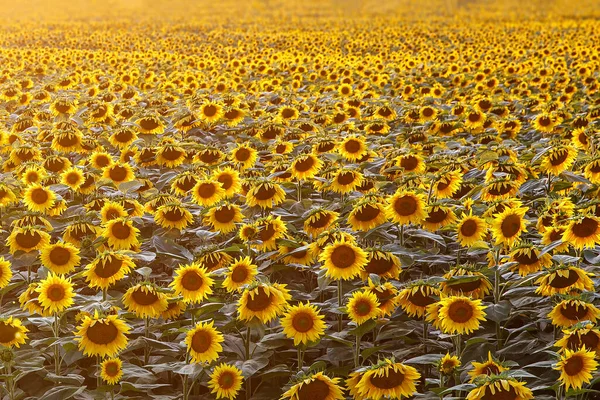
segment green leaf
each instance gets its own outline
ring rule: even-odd
[[[445,355],[443,354],[428,354],[416,357],[403,361],[404,363],[413,364],[422,364],[420,365],[434,364],[440,361],[440,359]]]
[[[86,386],[68,386],[60,385],[62,386],[53,387],[47,391],[45,393],[39,400],[64,400],[69,399],[83,392],[86,388]]]

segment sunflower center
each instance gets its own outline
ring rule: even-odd
[[[380,389],[393,389],[403,384],[404,378],[404,374],[391,368],[386,371],[388,374],[376,375],[371,375],[370,380],[371,384],[376,387]]]
[[[201,288],[203,284],[203,280],[201,276],[197,272],[193,271],[188,271],[182,276],[181,283],[184,288],[189,291],[195,291]]]
[[[588,217],[585,217],[582,221],[574,224],[572,228],[572,232],[578,237],[583,238],[589,237],[596,233],[599,224],[596,220]]]
[[[220,156],[219,152],[215,151],[206,151],[200,154],[200,160],[208,164],[213,163],[219,160]]]
[[[349,153],[356,153],[360,151],[361,149],[361,145],[359,141],[352,139],[348,141],[344,144],[344,146],[345,150]]]
[[[178,160],[183,154],[183,152],[171,147],[165,149],[162,153],[163,158],[170,161]]]
[[[303,384],[298,392],[298,400],[325,400],[329,398],[330,390],[329,384],[319,379],[315,379],[315,380],[307,384]]]
[[[497,375],[501,372],[497,365],[493,364],[489,364],[482,368],[482,373],[486,375]]]
[[[250,155],[250,151],[248,149],[244,148],[241,148],[237,150],[235,154],[235,158],[239,161],[243,162],[249,159]]]
[[[273,295],[269,293],[268,296],[262,287],[258,287],[258,293],[255,293],[253,297],[248,296],[247,308],[254,312],[256,312],[264,310],[270,306],[273,300]]]
[[[0,321],[0,343],[8,343],[14,340],[16,335],[19,330],[18,328],[14,326],[3,321]]]
[[[392,269],[394,265],[392,261],[386,258],[381,258],[372,256],[365,267],[366,273],[373,274],[382,275],[386,273]]]
[[[77,184],[80,180],[80,175],[76,173],[71,173],[67,175],[66,179],[69,184]]]
[[[358,210],[354,215],[356,219],[362,222],[367,222],[373,220],[378,217],[381,211],[379,208],[368,204],[358,209]]]
[[[573,334],[569,337],[567,343],[567,347],[571,350],[576,350],[580,348],[584,345],[587,349],[592,350],[597,349],[600,339],[596,333],[591,331],[584,334],[579,335]]]
[[[539,259],[534,251],[529,254],[522,252],[524,253],[518,253],[518,254],[514,256],[514,260],[523,265],[531,265],[536,263],[540,260]]]
[[[233,270],[231,274],[231,280],[236,283],[244,282],[248,276],[248,271],[246,266],[244,265],[237,265]]]
[[[49,197],[48,193],[42,188],[35,188],[31,193],[31,198],[34,203],[39,204],[44,204],[48,201]]]
[[[123,263],[123,261],[115,257],[110,256],[109,258],[106,258],[101,261],[97,263],[94,269],[95,274],[101,278],[108,278],[118,273]]]
[[[370,302],[366,301],[358,301],[354,306],[354,310],[357,315],[361,316],[365,316],[369,314],[372,310],[372,305]]]
[[[560,308],[561,314],[566,318],[570,320],[582,320],[586,316],[588,311],[587,306],[583,305],[579,305],[578,303],[568,303],[564,305]]]
[[[566,374],[570,376],[574,376],[580,373],[584,367],[584,362],[581,356],[574,356],[567,360],[564,366],[564,370]]]
[[[114,137],[115,138],[117,142],[124,143],[126,143],[130,141],[133,137],[133,136],[132,132],[128,131],[123,131],[116,133]]]
[[[227,174],[220,174],[217,179],[221,184],[222,188],[225,190],[229,189],[233,184],[233,179],[231,175]]]
[[[398,198],[394,203],[394,209],[399,215],[404,216],[408,216],[412,215],[416,212],[417,208],[417,203],[416,199],[408,195]]]
[[[105,365],[105,372],[107,376],[113,377],[117,376],[119,372],[119,365],[115,362],[110,362]]]
[[[56,247],[50,251],[49,256],[51,262],[56,265],[65,265],[70,261],[71,257],[71,252],[68,250],[64,248],[60,247]]]
[[[472,306],[464,301],[456,301],[449,306],[448,314],[451,320],[457,323],[465,323],[470,320],[473,316],[473,310]]]
[[[449,212],[447,212],[440,208],[439,208],[434,211],[431,211],[426,219],[426,222],[436,224],[444,221],[448,213]]]
[[[215,219],[220,223],[228,223],[232,221],[234,219],[235,215],[235,209],[228,206],[224,206],[216,210],[214,214]]]
[[[322,153],[327,152],[331,150],[335,147],[335,143],[333,142],[326,142],[322,143],[319,143],[317,146],[317,150]]]
[[[227,390],[234,386],[235,381],[235,378],[232,373],[228,372],[225,372],[219,377],[218,382],[219,387],[223,390]]]
[[[337,177],[337,182],[341,185],[348,185],[354,182],[355,178],[355,176],[353,172],[341,172]]]
[[[205,198],[210,198],[215,194],[216,190],[214,184],[210,183],[202,183],[198,188],[197,193],[200,197]]]
[[[274,236],[276,232],[274,227],[273,224],[269,223],[262,228],[259,233],[259,237],[261,241],[265,242],[269,240]]]
[[[516,391],[512,386],[508,391],[503,388],[500,389],[496,388],[494,393],[492,394],[488,386],[486,390],[485,394],[482,398],[482,400],[513,400],[518,399]]]
[[[457,292],[468,293],[478,289],[479,288],[481,284],[481,280],[477,278],[477,280],[461,283],[448,284],[447,287],[451,290]]]
[[[276,190],[274,186],[268,185],[261,185],[256,191],[255,197],[259,200],[268,200],[272,198],[273,198],[276,193]]]
[[[216,115],[218,111],[218,108],[214,105],[206,105],[203,109],[203,114],[208,117],[212,117]]]
[[[38,245],[41,240],[41,236],[38,232],[32,231],[27,231],[23,233],[19,233],[15,236],[15,240],[18,245],[23,248],[32,248]]]
[[[410,155],[401,159],[400,166],[406,171],[411,171],[418,167],[419,163],[419,161],[417,157]]]
[[[331,254],[331,260],[334,266],[341,269],[344,269],[352,266],[356,260],[356,255],[354,249],[347,245],[341,245],[336,247]]]
[[[207,351],[211,347],[212,341],[212,336],[210,333],[203,330],[198,330],[193,336],[191,342],[191,346],[193,350],[199,353],[203,353]]]
[[[543,116],[538,119],[538,121],[539,125],[545,127],[550,126],[552,121],[551,120],[549,117]]]
[[[118,328],[110,321],[103,322],[98,320],[95,324],[87,329],[86,336],[92,343],[100,345],[104,345],[109,344],[116,340],[118,336],[119,332]]]
[[[157,121],[153,118],[145,118],[140,121],[140,126],[145,130],[152,130],[156,129],[159,125],[158,121]]]
[[[185,214],[181,210],[177,209],[172,209],[164,213],[164,218],[168,220],[168,221],[175,222],[182,221],[180,220],[184,219]]]
[[[120,240],[124,240],[129,238],[131,234],[131,228],[126,224],[122,222],[117,222],[112,225],[111,230],[112,234],[118,239]]]
[[[315,164],[315,160],[311,157],[309,156],[304,159],[300,160],[295,163],[294,168],[299,172],[305,172],[310,170]]]
[[[501,224],[501,230],[504,237],[509,238],[513,237],[520,231],[521,225],[521,219],[519,215],[511,214],[504,219]]]
[[[579,279],[579,275],[576,271],[569,270],[567,276],[565,277],[558,274],[554,274],[554,277],[552,281],[549,285],[554,288],[560,289],[564,289],[576,283]]]
[[[195,186],[196,182],[195,178],[194,178],[190,176],[185,176],[181,179],[179,179],[176,183],[177,187],[182,190],[186,192],[190,190]]]
[[[556,152],[549,157],[549,160],[552,165],[555,166],[561,165],[567,158],[568,156],[568,151],[564,150],[559,150],[561,151]]]
[[[310,331],[314,325],[313,319],[311,315],[307,313],[299,313],[294,316],[292,321],[292,325],[297,332],[304,333]]]
[[[147,306],[155,303],[159,298],[157,294],[152,290],[145,291],[140,288],[133,291],[132,295],[132,299],[138,304],[143,306]]]
[[[415,305],[419,307],[425,307],[436,302],[435,299],[429,296],[424,295],[421,291],[422,290],[417,290],[416,292],[411,294],[408,298],[409,301]]]
[[[590,169],[591,172],[594,173],[600,173],[600,162],[595,162],[591,168]]]
[[[123,166],[115,165],[110,170],[109,176],[113,181],[118,182],[125,180],[128,174],[128,170],[124,167]]]
[[[329,214],[317,214],[313,217],[316,218],[311,222],[309,222],[309,224],[312,228],[316,229],[325,227],[329,223],[331,219],[331,215]]]

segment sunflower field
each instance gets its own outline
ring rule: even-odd
[[[536,0],[251,0],[247,1],[131,0],[18,0],[2,2],[0,37],[0,399],[176,399],[335,400],[434,399],[501,400],[600,399],[600,300],[596,292],[600,277],[600,8],[598,1]]]

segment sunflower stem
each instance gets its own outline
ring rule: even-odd
[[[188,375],[185,375],[183,378],[183,385],[182,389],[183,399],[186,400],[188,399],[188,392],[187,388],[188,384]],[[189,364],[190,353],[189,352],[186,352],[186,365]]]
[[[297,201],[300,202],[302,201],[302,189],[301,180],[298,180],[297,185]]]
[[[338,312],[340,311],[342,307],[343,295],[343,282],[340,278],[337,283],[338,306],[339,309]],[[338,315],[338,332],[342,331],[343,316],[340,312]]]
[[[114,385],[111,385],[110,396],[111,396],[111,400],[114,400]]]
[[[58,315],[58,313],[54,313],[54,332],[55,340],[54,349],[54,353],[55,375],[60,375],[60,356],[59,349],[60,351],[59,345],[55,342],[59,340],[60,332],[60,321]]]
[[[14,400],[15,396],[14,395],[14,381],[12,375],[12,366],[10,362],[6,364],[7,374],[8,376],[7,381],[7,385],[9,394],[9,398],[10,400]]]
[[[104,303],[107,299],[107,288],[104,288],[102,292],[103,297],[103,301]]]
[[[548,173],[547,180],[547,189],[546,187],[547,197],[550,193],[551,189],[551,182],[552,182],[551,178],[551,174],[549,173]]]
[[[355,368],[358,368],[360,365],[360,355],[361,339],[361,335],[357,334],[356,337],[356,339],[354,359]]]
[[[248,326],[246,331],[245,342],[245,350],[246,360],[250,360],[251,356],[250,351],[251,331],[251,328],[252,327]],[[250,400],[251,396],[251,384],[250,377],[247,378],[245,383],[246,387],[246,400]]]
[[[297,348],[298,366],[298,371],[301,371],[303,367],[303,361],[304,355],[303,346],[304,345],[300,344],[299,345]]]
[[[149,361],[150,351],[148,344],[148,341],[145,341],[144,352],[144,365],[147,365]],[[149,333],[150,319],[151,318],[147,317],[145,319],[145,329],[144,334],[146,339],[150,338],[149,337]]]
[[[96,356],[97,366],[97,382],[96,380],[97,385],[97,389],[100,388],[101,384],[101,360],[99,355]]]

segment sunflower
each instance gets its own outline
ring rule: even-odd
[[[31,282],[25,291],[19,295],[19,302],[22,309],[30,314],[38,314],[45,317],[53,315],[49,311],[45,311],[38,299],[39,293],[37,290],[39,283],[37,282]]]
[[[600,218],[591,215],[581,218],[573,219],[566,227],[561,239],[563,242],[568,243],[577,249],[592,248],[597,244],[600,243]]]
[[[349,193],[355,190],[362,184],[364,179],[363,175],[359,171],[355,171],[347,168],[342,168],[337,172],[333,175],[331,183],[329,187],[333,192],[343,194]]]
[[[481,381],[476,388],[472,389],[467,395],[466,400],[495,399],[518,400],[527,400],[534,399],[532,391],[526,387],[524,382],[520,382],[513,378],[492,377]]]
[[[294,346],[301,344],[306,344],[309,342],[317,342],[324,333],[326,326],[325,322],[323,321],[324,317],[317,307],[308,303],[299,303],[298,305],[289,307],[280,319],[280,322],[283,329],[283,333],[289,338],[294,340]]]
[[[28,329],[22,325],[21,320],[14,318],[11,316],[7,318],[0,318],[0,345],[8,347],[14,346],[19,348],[21,344],[25,344],[25,341],[29,339],[27,335]]]
[[[569,294],[572,290],[591,291],[594,289],[594,284],[590,277],[594,274],[589,273],[578,267],[572,266],[562,266],[544,273],[535,283],[540,286],[536,289],[536,293],[546,296],[551,296],[555,294]]]
[[[187,307],[187,303],[176,299],[168,295],[168,302],[167,309],[161,313],[161,317],[165,320],[175,320],[185,311]]]
[[[554,347],[558,347],[560,348],[559,352],[563,351],[567,349],[574,351],[583,348],[598,353],[600,350],[600,330],[590,323],[578,323],[571,327],[563,330],[563,337],[555,342]]]
[[[221,344],[224,340],[223,335],[213,326],[214,321],[208,322],[200,322],[196,324],[194,328],[189,330],[186,335],[185,342],[187,346],[187,350],[190,354],[192,362],[197,363],[209,363],[218,359],[219,353],[223,351]]]
[[[238,319],[245,321],[249,321],[256,317],[260,321],[265,324],[283,313],[291,297],[285,286],[280,284],[257,283],[251,285],[243,290],[242,294],[238,302]]]
[[[543,113],[536,116],[531,125],[537,130],[541,132],[547,133],[551,133],[554,129],[558,122],[554,117],[547,113]]]
[[[123,125],[115,129],[112,134],[108,139],[110,143],[115,147],[119,149],[124,149],[131,145],[139,137],[134,127],[130,126]]]
[[[421,318],[425,315],[427,307],[437,302],[436,297],[440,297],[440,291],[436,288],[428,284],[418,283],[410,286],[400,291],[398,298],[399,305],[409,316]]]
[[[375,295],[379,304],[380,316],[384,317],[387,316],[391,316],[395,311],[399,304],[398,291],[392,283],[388,282],[377,284],[369,278],[368,281],[368,286],[364,287],[365,290]]]
[[[290,170],[292,174],[296,179],[301,180],[308,180],[313,178],[319,171],[322,167],[323,163],[318,157],[313,154],[306,154],[298,157],[292,162]]]
[[[154,215],[155,222],[164,229],[184,229],[194,222],[194,216],[183,206],[176,204],[169,204],[158,207]]]
[[[573,351],[566,349],[560,358],[554,369],[560,371],[561,374],[559,378],[560,382],[564,385],[567,391],[571,386],[575,389],[580,389],[585,384],[590,382],[593,377],[593,373],[598,369],[598,362],[595,360],[596,352],[587,350],[585,347],[579,350]]]
[[[50,235],[42,230],[37,229],[31,226],[24,227],[15,227],[5,241],[9,247],[10,254],[14,254],[17,251],[29,252],[39,250],[50,243]]]
[[[212,180],[216,180],[221,183],[221,187],[225,192],[224,198],[231,198],[235,196],[240,191],[241,187],[239,172],[229,167],[224,168],[215,170],[212,175]]]
[[[243,378],[242,371],[238,368],[236,366],[222,363],[220,365],[216,366],[210,375],[210,379],[207,386],[212,389],[211,393],[216,394],[216,398],[219,399],[226,398],[230,400],[234,400],[236,397],[243,383]]]
[[[279,184],[264,181],[263,182],[259,182],[252,185],[246,196],[246,204],[251,207],[258,206],[265,209],[274,207],[282,203],[285,199],[286,194]]]
[[[310,245],[306,242],[302,242],[296,245],[290,245],[278,244],[278,250],[279,254],[284,262],[288,264],[295,264],[308,266],[312,264],[315,257],[314,253],[310,249]]]
[[[228,270],[225,274],[225,278],[222,285],[226,288],[228,292],[240,291],[243,286],[252,283],[258,272],[256,264],[255,266],[249,257],[245,257],[243,258],[239,258],[234,261],[228,266]]]
[[[152,114],[148,114],[138,118],[135,122],[139,128],[139,132],[145,134],[160,134],[164,132],[165,127],[161,119],[158,115]]]
[[[181,295],[185,303],[199,303],[209,295],[213,293],[211,286],[215,283],[205,268],[194,263],[182,266],[175,270],[175,275],[170,286],[172,286],[176,295]]]
[[[517,208],[507,208],[502,212],[495,216],[491,224],[492,233],[496,240],[496,244],[504,244],[509,247],[513,246],[513,244],[519,240],[522,233],[527,231],[526,227],[527,221],[524,217],[529,208],[524,207]]]
[[[101,222],[105,224],[110,221],[116,219],[126,217],[129,215],[124,206],[118,202],[110,201],[105,201],[100,210]]]
[[[225,204],[211,208],[207,212],[204,217],[204,223],[211,226],[214,231],[219,231],[223,233],[228,233],[234,231],[236,228],[236,223],[242,222],[244,218],[240,208],[238,205],[232,203],[230,204]]]
[[[231,256],[225,252],[217,249],[208,249],[198,258],[196,262],[201,266],[205,268],[209,272],[222,268],[233,260]]]
[[[65,97],[57,97],[49,106],[50,110],[54,116],[73,114],[77,111],[77,107],[78,103],[77,99],[73,98]]]
[[[438,199],[442,199],[449,198],[460,189],[462,182],[462,174],[460,170],[454,170],[446,173],[437,181],[433,187],[433,193]]]
[[[131,328],[115,314],[104,317],[100,317],[96,310],[93,316],[86,315],[77,327],[76,336],[75,340],[79,343],[78,348],[87,356],[113,357],[122,350],[126,348],[128,342],[127,335]]]
[[[224,198],[225,192],[218,181],[211,180],[207,179],[202,179],[197,181],[195,185],[192,189],[192,196],[195,202],[200,205],[206,207],[210,207],[218,202]]]
[[[421,221],[423,228],[433,233],[443,227],[450,225],[454,223],[456,219],[456,215],[452,209],[446,206],[440,205],[431,205],[427,211],[427,217]]]
[[[360,379],[353,388],[361,399],[383,400],[390,398],[399,398],[413,396],[417,391],[416,384],[421,377],[420,373],[414,368],[394,361],[390,359],[386,359],[368,368],[360,374],[362,375]]]
[[[596,158],[589,162],[588,162],[584,168],[584,177],[596,185],[600,184],[600,158]]]
[[[475,382],[476,378],[483,375],[487,376],[492,375],[500,375],[503,371],[507,371],[509,369],[504,366],[500,362],[493,358],[491,352],[488,352],[488,359],[481,363],[473,361],[472,362],[473,367],[468,373],[471,378],[469,382]]]
[[[441,299],[438,314],[441,326],[443,332],[449,334],[457,333],[462,334],[468,334],[480,328],[480,321],[485,321],[485,307],[480,300],[474,300],[468,297],[462,296],[450,296]]]
[[[540,256],[540,250],[532,245],[530,244],[524,244],[513,250],[509,255],[510,261],[518,263],[516,266],[511,267],[511,270],[518,270],[519,274],[523,276],[539,271],[543,268],[546,268],[552,265],[552,256],[547,253]]]
[[[100,365],[100,375],[103,381],[110,385],[116,385],[121,379],[123,375],[122,365],[122,361],[118,358],[106,358]]]
[[[0,289],[2,289],[6,287],[9,283],[11,279],[13,274],[11,269],[11,265],[9,261],[5,260],[4,257],[0,257]]]
[[[361,273],[361,278],[366,281],[370,274],[374,274],[379,276],[382,278],[398,279],[401,271],[401,264],[399,258],[391,252],[387,252],[374,249],[369,251],[364,269]]]
[[[464,126],[468,129],[472,131],[476,131],[483,127],[487,119],[486,114],[480,110],[472,109],[464,114],[465,118],[464,122]]]
[[[136,266],[132,258],[128,255],[113,251],[107,251],[98,255],[91,263],[87,265],[83,274],[90,287],[103,289],[106,289],[122,278]]]
[[[304,231],[308,234],[314,237],[318,236],[321,233],[329,229],[330,226],[335,223],[336,219],[339,217],[339,213],[332,211],[324,209],[318,209],[310,212],[310,213],[306,218],[304,222]]]
[[[65,170],[61,175],[61,183],[69,187],[73,190],[78,190],[80,186],[84,183],[85,179],[83,172],[80,169],[73,167]]]
[[[386,222],[387,220],[385,209],[385,205],[379,202],[368,199],[359,202],[348,215],[348,223],[354,231],[368,231]]]
[[[223,107],[217,103],[208,101],[202,104],[199,108],[197,114],[199,119],[207,123],[215,123],[223,117]]]
[[[194,172],[188,171],[177,175],[171,182],[171,191],[180,196],[186,196],[193,188],[196,184],[199,179]]]
[[[427,217],[426,206],[426,202],[424,196],[416,193],[399,190],[388,201],[387,209],[386,209],[388,218],[395,223],[402,224],[407,224],[412,223],[417,224]]]
[[[600,316],[600,310],[591,303],[589,303],[583,300],[574,298],[575,299],[566,299],[559,302],[548,315],[553,325],[565,328],[571,327],[580,321],[588,320],[594,323]]]
[[[159,317],[161,313],[167,309],[167,302],[168,302],[166,294],[159,291],[154,285],[147,283],[141,283],[129,288],[124,294],[122,298],[122,301],[128,311],[132,312],[139,318],[154,318]]]
[[[319,259],[322,263],[321,269],[326,269],[325,275],[332,279],[350,280],[356,277],[363,271],[367,261],[367,254],[364,250],[353,243],[343,240],[336,240],[325,247],[319,257]]]
[[[476,299],[482,299],[492,291],[492,285],[488,278],[480,272],[471,270],[464,267],[456,266],[443,276],[447,280],[440,283],[440,288],[443,293],[448,296],[464,295]]]
[[[361,291],[354,291],[347,303],[346,308],[348,314],[351,320],[355,322],[358,326],[370,320],[376,318],[381,315],[380,304],[378,298],[374,293],[369,290],[365,290]]]
[[[224,159],[225,155],[222,151],[216,148],[211,147],[207,147],[197,152],[194,156],[192,161],[208,165],[216,165],[220,163]]]
[[[250,168],[254,166],[256,162],[258,155],[257,150],[249,145],[244,144],[239,146],[232,150],[231,155],[231,161],[236,165],[242,170]]]
[[[125,182],[129,182],[135,180],[135,176],[133,168],[129,164],[125,163],[115,163],[104,168],[103,169],[103,178],[109,179],[117,185]]]
[[[26,188],[23,194],[23,201],[27,207],[30,211],[44,213],[48,211],[53,206],[56,199],[56,194],[51,190],[40,185],[36,183],[31,185]]]
[[[42,180],[48,176],[45,170],[37,166],[28,166],[22,174],[21,179],[22,183],[27,186],[37,183],[39,184]]]
[[[447,375],[451,375],[461,366],[461,362],[459,358],[455,355],[451,356],[448,352],[440,360],[438,364],[438,371],[442,374]]]
[[[544,158],[540,166],[541,171],[558,176],[564,171],[569,169],[573,164],[577,156],[577,149],[571,146],[562,146],[560,147],[556,147],[550,150]]]
[[[158,165],[172,169],[177,167],[185,162],[186,158],[186,152],[184,148],[173,143],[166,143],[159,147],[156,153],[156,161]]]
[[[407,154],[398,157],[394,159],[394,165],[401,168],[405,174],[408,173],[420,173],[424,171],[426,167],[425,163],[423,159],[420,155],[414,154]]]
[[[129,250],[133,248],[137,248],[140,244],[138,239],[139,229],[133,226],[133,221],[126,217],[111,220],[106,223],[101,233],[101,236],[107,239],[108,245],[115,250]]]
[[[56,274],[66,274],[72,272],[80,264],[81,258],[79,254],[79,249],[73,245],[67,242],[59,242],[57,243],[48,245],[43,247],[40,252],[40,259],[43,265]]]
[[[281,399],[298,400],[343,400],[344,398],[342,390],[339,385],[340,378],[330,378],[321,372],[316,373],[302,379],[302,380],[295,384],[282,395]]]
[[[18,200],[12,189],[8,186],[2,183],[0,183],[0,207],[6,207],[12,204],[14,204],[18,202]]]
[[[337,148],[338,152],[346,159],[349,161],[354,162],[362,158],[368,153],[368,149],[365,138],[360,136],[348,136],[341,142]]]
[[[106,167],[113,165],[114,161],[112,157],[109,153],[102,151],[94,151],[89,157],[90,165],[94,168],[101,170]]]

